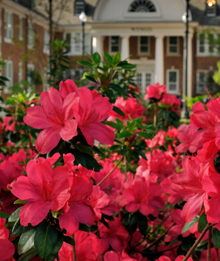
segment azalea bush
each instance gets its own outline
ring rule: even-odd
[[[218,207],[219,201],[219,130],[219,99],[211,99],[207,105],[207,111],[200,102],[193,106],[190,125],[183,124],[179,126],[180,102],[175,96],[168,94],[166,86],[158,84],[147,86],[144,100],[134,82],[135,66],[126,61],[121,61],[119,52],[113,57],[104,52],[105,61],[101,62],[100,54],[96,53],[90,57],[91,61],[80,61],[79,63],[90,68],[90,72],[83,75],[90,82],[89,87],[77,87],[73,80],[60,81],[58,89],[53,87],[38,96],[26,93],[16,94],[6,100],[7,106],[6,115],[1,124],[0,185],[0,260],[33,260],[111,261],[134,260],[145,261],[218,260],[220,244],[219,219]],[[118,82],[114,79],[117,71],[122,76]]]

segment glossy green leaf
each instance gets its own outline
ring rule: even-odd
[[[214,243],[214,244],[216,248],[216,249],[220,249],[220,232],[217,228],[213,228],[212,236]]]
[[[126,131],[123,131],[117,135],[117,138],[123,138],[130,137],[132,135],[129,131],[125,130]]]
[[[93,67],[94,65],[91,63],[87,61],[78,61],[78,65],[79,64],[83,66],[89,67]]]
[[[92,59],[94,63],[99,65],[101,61],[101,57],[98,52],[95,52],[92,57]]]
[[[30,258],[33,258],[37,253],[36,249],[34,247],[28,251],[21,256],[19,257],[18,261],[28,261],[32,259]]]
[[[113,60],[113,64],[115,65],[119,63],[121,58],[121,56],[119,52],[118,52],[114,55]]]
[[[10,216],[8,220],[10,222],[14,222],[18,220],[19,218],[19,214],[21,210],[22,207],[19,208],[13,212]]]
[[[34,244],[36,249],[38,253],[41,258],[45,258],[50,255],[51,251],[52,252],[56,245],[58,236],[58,232],[55,227],[50,225],[47,221],[44,220],[37,228],[34,240]]]
[[[191,222],[185,224],[182,230],[182,234],[183,233],[187,231],[195,224],[199,221],[200,217],[198,214]]]
[[[200,217],[198,225],[198,230],[201,234],[202,232],[208,223],[207,221],[207,217],[204,211],[203,213]]]
[[[18,199],[13,203],[16,204],[26,204],[28,202],[23,200]]]
[[[8,219],[9,217],[9,215],[7,213],[0,211],[0,216],[1,218]]]
[[[34,240],[36,229],[30,229],[30,230],[24,233],[22,233],[19,239],[18,244],[18,254],[21,255],[21,254],[26,252],[30,250],[32,247],[33,249],[34,244]]]
[[[125,116],[124,112],[120,109],[118,107],[114,106],[113,109],[115,112],[122,116]]]
[[[108,53],[104,52],[104,55],[106,59],[109,63],[111,66],[113,63],[113,59]]]

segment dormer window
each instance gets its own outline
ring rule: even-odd
[[[155,6],[151,1],[147,0],[136,0],[132,2],[129,7],[128,12],[156,12],[156,10]]]
[[[206,15],[209,16],[216,16],[216,6],[217,8],[216,0],[207,0],[206,3]]]
[[[74,14],[75,16],[79,16],[82,12],[85,12],[85,1],[83,0],[75,0],[74,5]]]

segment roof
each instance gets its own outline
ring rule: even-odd
[[[80,24],[79,17],[75,16],[74,15],[74,0],[58,0],[56,1],[52,1],[53,5],[53,21],[59,24],[60,25],[67,25]],[[205,10],[206,6],[205,4],[206,0],[190,0],[190,8],[192,15],[192,21],[196,21],[197,22],[201,25],[220,25],[220,6],[219,4],[220,0],[217,0],[217,16],[211,17],[207,17],[205,14]],[[48,17],[49,11],[49,1],[47,0],[35,0],[35,7],[34,7],[36,11]],[[102,0],[85,0],[88,6],[96,8],[98,4]],[[93,21],[92,16],[88,16],[87,22],[88,21],[89,22]],[[122,0],[118,0],[119,3]],[[161,1],[165,1],[167,0],[163,0]],[[112,0],[107,0],[110,1]]]

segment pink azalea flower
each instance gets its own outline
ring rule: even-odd
[[[74,106],[75,112],[75,117],[79,127],[82,133],[87,141],[89,145],[94,146],[94,140],[96,140],[103,144],[112,144],[114,140],[115,136],[114,132],[108,127],[101,122],[107,119],[111,110],[112,110],[113,106],[109,101],[109,97],[103,97],[95,90],[91,91],[85,87],[81,87],[79,97],[80,98],[78,106]]]
[[[147,94],[145,95],[144,99],[147,99],[154,98],[158,100],[163,96],[161,95],[167,92],[167,89],[165,85],[161,85],[158,83],[157,83],[154,85],[150,84],[146,89]]]
[[[77,261],[95,261],[99,260],[98,257],[102,255],[104,251],[103,249],[101,240],[98,240],[97,236],[94,234],[89,234],[85,232],[81,231],[77,231],[74,236],[75,241],[75,245]],[[59,252],[59,257],[60,261],[75,261],[73,257],[73,248],[71,245],[64,242]]]
[[[36,142],[36,148],[40,153],[45,154],[49,152],[56,147],[59,142],[61,138],[66,141],[71,139],[77,135],[77,122],[73,119],[74,113],[72,108],[74,104],[78,103],[78,99],[77,94],[73,92],[69,94],[63,99],[60,92],[55,89],[56,88],[51,87],[48,92],[44,91],[40,96],[41,106],[28,107],[27,114],[24,118],[24,122],[28,125],[34,128],[39,129],[43,129],[38,136]]]
[[[100,223],[99,226],[100,236],[103,240],[106,246],[106,250],[107,250],[110,244],[114,251],[116,251],[121,253],[126,247],[127,245],[129,235],[128,233],[123,226],[121,221],[120,218],[114,217],[114,221],[110,221],[108,222],[109,228],[107,228],[104,224]]]
[[[59,85],[59,89],[61,97],[62,97],[64,100],[66,96],[71,93],[76,93],[77,97],[79,96],[79,91],[77,86],[71,79],[67,79],[65,82],[61,81]]]
[[[181,144],[176,147],[176,151],[179,153],[180,152],[185,152],[188,150],[192,153],[196,152],[199,149],[201,149],[203,144],[202,139],[204,132],[204,130],[198,130],[194,128],[191,127],[191,125],[183,124],[178,128],[177,140],[178,138],[181,143]]]
[[[96,216],[96,219],[99,220],[101,219],[103,213],[104,214],[110,216],[114,213],[116,213],[118,212],[117,207],[112,196],[108,195],[103,191],[100,190],[99,186],[93,186],[93,191],[90,197],[90,202],[92,206]]]
[[[13,243],[8,239],[9,237],[9,232],[7,228],[5,226],[6,220],[0,217],[0,261],[12,261],[14,260],[13,256],[15,252],[15,247]]]
[[[130,97],[126,100],[122,97],[118,97],[114,105],[119,108],[124,112],[125,116],[120,115],[114,111],[111,111],[110,113],[110,117],[107,119],[110,121],[115,120],[113,119],[117,118],[121,120],[130,120],[129,116],[130,117],[133,119],[135,119],[141,117],[145,120],[147,119],[143,116],[143,114],[145,110],[142,104],[137,102],[136,98]]]
[[[66,203],[70,196],[68,192],[69,185],[68,178],[68,168],[65,166],[59,166],[53,169],[52,170],[52,166],[56,161],[59,157],[59,154],[55,154],[52,158],[45,159],[43,158],[38,158],[38,160],[32,160],[28,162],[26,171],[28,176],[22,176],[18,178],[16,182],[14,182],[10,185],[12,188],[11,192],[18,198],[27,202],[22,208],[19,214],[21,224],[26,227],[30,223],[35,226],[44,220],[50,210],[55,211],[59,211]]]
[[[79,222],[85,224],[87,224],[92,225],[94,221],[94,213],[90,203],[88,199],[92,192],[93,184],[93,183],[89,177],[87,176],[82,177],[78,176],[74,176],[72,181],[71,183],[72,185],[70,189],[70,197],[68,201],[65,205],[62,212],[59,217],[60,223],[60,227],[66,229],[68,233],[73,234],[78,230],[79,226]]]
[[[115,251],[109,251],[105,253],[104,257],[104,261],[135,261],[137,260],[130,257],[129,256],[127,253],[126,254],[124,250],[122,253],[122,254],[114,252]]]
[[[205,171],[207,171],[207,164],[202,163],[196,158],[185,157],[182,161],[183,170],[184,174],[181,173],[175,174],[171,177],[172,182],[174,183],[173,187],[176,191],[182,195],[187,202],[184,206],[182,212],[182,216],[186,222],[190,222],[197,215],[198,215],[204,202],[205,192],[203,188],[202,182],[205,175]]]

